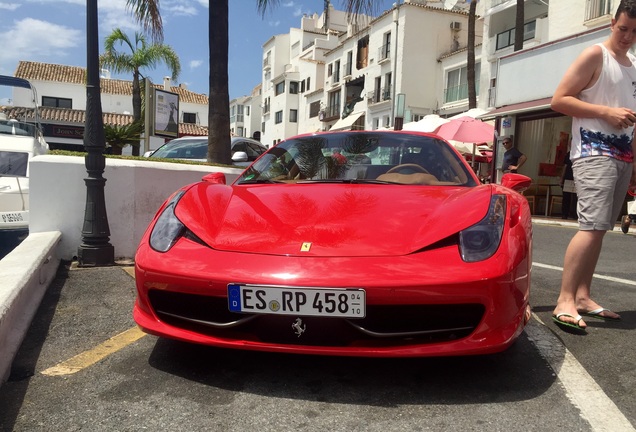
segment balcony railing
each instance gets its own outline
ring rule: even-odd
[[[379,61],[385,60],[389,59],[390,53],[390,44],[385,44],[378,49],[378,55]]]
[[[498,50],[514,45],[515,39],[515,29],[514,27],[506,31],[497,34],[496,39],[496,50]],[[524,41],[529,40],[535,38],[536,24],[536,19],[525,24],[524,25]]]
[[[378,91],[372,91],[367,93],[367,97],[368,103],[372,104],[379,103],[384,101],[391,100],[391,85],[383,88]]]
[[[351,76],[352,72],[352,63],[345,63],[343,66],[343,73],[345,77],[350,76]]]
[[[328,122],[333,120],[339,118],[340,114],[340,109],[339,105],[328,105],[324,110],[324,115],[322,119],[323,122]]]
[[[468,83],[449,87],[444,90],[444,103],[446,103],[458,101],[468,99]],[[476,94],[479,95],[479,81],[477,80],[475,84],[476,90]],[[494,93],[493,95],[488,95],[494,97]]]

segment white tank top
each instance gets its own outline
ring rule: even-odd
[[[633,151],[631,145],[634,133],[634,126],[627,128],[616,128],[600,118],[582,118],[574,117],[572,125],[572,137],[571,160],[592,156],[606,156],[629,162],[633,162]],[[600,75],[594,85],[580,92],[579,99],[586,102],[608,106],[628,108],[636,111],[636,57],[628,53],[628,58],[632,62],[631,66],[623,66],[615,59],[603,44],[597,44],[602,48],[603,56],[603,65]]]

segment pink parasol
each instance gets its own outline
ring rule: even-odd
[[[493,142],[494,138],[494,126],[468,116],[463,116],[451,120],[447,123],[441,125],[435,132],[438,135],[447,140],[452,140],[467,143]]]

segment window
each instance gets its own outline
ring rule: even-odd
[[[68,98],[60,98],[56,97],[42,96],[42,106],[51,107],[63,108],[67,108],[72,109],[72,99]]]
[[[328,70],[327,75],[328,77],[332,76],[333,72],[333,64],[329,64],[328,66]]]
[[[265,98],[263,106],[263,114],[268,114],[270,111],[270,98],[268,97],[266,98]]]
[[[585,20],[588,21],[611,13],[610,0],[586,0],[586,5]]]
[[[383,39],[384,44],[379,48],[379,61],[384,60],[389,58],[391,50],[390,51],[391,45],[390,47],[391,41],[391,33],[389,32],[384,34]]]
[[[304,80],[300,82],[302,83],[301,84],[300,93],[304,93],[305,91],[305,80]]]
[[[277,96],[285,92],[285,82],[283,81],[275,85],[275,95]]]
[[[293,123],[296,123],[298,120],[298,110],[296,109],[290,109],[289,117],[289,121]]]
[[[467,99],[468,97],[467,66],[461,68],[448,71],[447,76],[447,82],[445,90],[444,103],[447,103]],[[479,82],[478,78],[480,74],[480,63],[476,63],[475,67],[476,87],[477,94],[479,94]]]
[[[283,111],[281,110],[282,111],[277,111],[275,114],[275,123],[278,124],[282,123],[283,119]]]
[[[335,91],[329,94],[329,102],[327,110],[327,116],[325,117],[330,117],[339,116],[340,110],[340,91]]]
[[[192,113],[184,112],[183,115],[183,123],[194,124],[198,123],[197,122],[197,115],[196,113]]]
[[[309,117],[311,118],[316,117],[319,115],[320,107],[320,101],[317,101],[310,104]]]
[[[356,67],[358,70],[363,68],[367,66],[368,62],[369,38],[369,36],[365,36],[365,37],[359,40],[358,42],[356,58]]]
[[[349,77],[352,73],[352,68],[353,54],[352,50],[347,53],[347,61],[345,65],[344,66],[344,75]]]
[[[308,77],[306,81],[306,91],[309,91],[310,89],[310,77]]]
[[[510,46],[514,45],[515,33],[515,28],[513,28],[508,30],[501,33],[497,34],[496,41],[496,50],[502,49]],[[536,20],[529,22],[524,25],[524,41],[532,39],[535,37],[536,24]]]
[[[391,95],[392,89],[392,73],[388,72],[390,73],[385,74],[385,83],[383,95],[383,100],[390,100],[392,97],[392,93]]]
[[[335,63],[334,67],[333,76],[333,82],[335,83],[340,81],[340,60],[337,60]]]
[[[289,84],[289,93],[292,94],[298,94],[299,90],[299,83],[295,81],[291,81]]]

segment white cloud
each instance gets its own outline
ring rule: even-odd
[[[268,25],[272,27],[278,27],[281,23],[281,21],[279,20],[277,21],[268,21]]]
[[[12,28],[0,34],[0,44],[3,48],[0,52],[0,63],[11,62],[33,58],[43,57],[52,60],[58,60],[68,55],[68,51],[85,42],[85,35],[82,31],[40,20],[28,18],[13,22]]]
[[[179,16],[195,16],[199,14],[199,10],[195,6],[192,0],[165,0],[161,2],[161,9],[162,15],[171,14]]]
[[[203,61],[201,60],[192,60],[194,61],[190,61],[189,64],[190,69],[194,69],[200,67],[203,63]]]
[[[0,9],[3,9],[11,11],[14,11],[21,5],[17,3],[12,3],[0,2]]]

